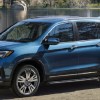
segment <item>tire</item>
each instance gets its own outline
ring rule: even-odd
[[[38,71],[34,66],[30,65],[26,65],[22,66],[19,70],[16,71],[18,72],[15,72],[15,75],[13,79],[12,86],[13,91],[20,97],[26,97],[35,95],[39,87],[40,83],[40,76]]]

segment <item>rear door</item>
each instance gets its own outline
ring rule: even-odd
[[[97,70],[98,67],[99,69],[100,63],[100,38],[99,40],[100,36],[100,23],[92,22],[77,22],[77,26],[79,35],[78,48],[79,62],[80,70],[78,71],[93,71]]]

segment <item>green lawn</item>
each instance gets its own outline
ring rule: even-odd
[[[98,4],[89,4],[88,7],[91,8],[100,8],[100,3]]]

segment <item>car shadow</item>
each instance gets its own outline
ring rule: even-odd
[[[39,91],[38,91],[36,96],[43,96],[51,94],[55,94],[62,93],[72,92],[80,90],[84,90],[91,89],[100,88],[100,83],[95,81],[90,81],[88,82],[84,82],[70,83],[58,84],[48,85],[44,85],[39,88]],[[4,87],[0,87],[0,100],[2,100],[13,99],[18,98],[12,91],[10,88]]]

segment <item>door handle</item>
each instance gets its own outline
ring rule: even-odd
[[[69,48],[72,50],[78,48],[78,46],[74,45],[73,45]]]
[[[97,43],[96,46],[100,47],[100,43]]]

